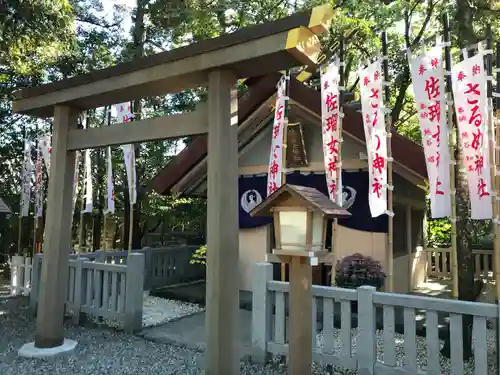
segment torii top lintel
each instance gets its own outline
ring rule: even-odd
[[[206,85],[208,72],[218,69],[231,71],[238,78],[257,76],[297,66],[317,64],[321,46],[317,35],[328,30],[333,14],[331,7],[327,4],[272,22],[246,28],[235,32],[187,46],[117,65],[116,66],[33,88],[24,89],[16,93],[13,108],[14,112],[41,117],[52,117],[55,105],[66,105],[85,110],[146,97],[181,91],[193,87]]]

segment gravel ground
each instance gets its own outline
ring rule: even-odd
[[[32,341],[35,327],[34,321],[29,315],[25,299],[0,299],[0,375],[65,375],[69,374],[82,375],[130,375],[134,374],[147,375],[204,375],[204,357],[202,353],[177,346],[152,342],[111,328],[104,327],[96,328],[91,325],[83,326],[75,326],[67,322],[66,327],[66,337],[78,341],[77,349],[72,353],[63,357],[41,360],[24,359],[17,356],[17,351],[23,344]],[[276,357],[268,366],[252,365],[246,362],[241,362],[241,374],[250,375],[287,375],[287,367]],[[495,355],[494,349],[495,339],[493,331],[488,331],[488,347],[489,373],[495,373],[494,359]],[[424,338],[417,338],[418,363],[421,370],[426,370],[426,347]],[[397,346],[397,364],[402,366],[405,360],[403,336],[396,334]],[[377,331],[377,355],[379,360],[383,360],[383,344],[382,331]],[[450,374],[450,359],[441,358],[441,374],[445,375]],[[334,368],[333,375],[356,375],[357,371]],[[327,374],[325,366],[313,365],[313,375]],[[474,374],[474,362],[467,362],[465,366],[465,375]],[[352,330],[352,352],[356,352],[357,329]],[[340,346],[339,330],[335,330],[336,348]],[[322,332],[318,336],[318,350],[322,347]],[[182,303],[176,301],[168,301],[169,306]],[[179,306],[176,312],[186,311]],[[175,314],[171,312],[171,320]]]
[[[488,374],[496,374],[496,352],[495,347],[496,343],[494,330],[487,330],[488,359]],[[416,344],[417,348],[417,364],[420,370],[426,373],[427,367],[427,351],[426,338],[417,336]],[[403,367],[405,363],[404,335],[399,334],[395,334],[396,348],[396,366]],[[378,329],[376,333],[377,347],[377,359],[383,363],[383,331]],[[441,375],[451,375],[451,363],[450,359],[440,355]],[[474,362],[471,360],[464,363],[464,375],[474,375]],[[358,331],[356,327],[351,333],[352,354],[355,355],[356,351],[356,343],[358,335]],[[340,337],[340,330],[334,329],[335,343],[335,348],[340,348],[342,344]],[[317,347],[320,352],[323,345],[323,334],[321,331],[317,336]],[[358,371],[335,369],[338,373],[344,375],[355,375]],[[445,341],[440,341],[441,349]]]
[[[158,297],[150,296],[148,292],[144,292],[143,301],[143,327],[150,327],[170,322],[192,314],[204,311],[204,308],[199,305],[181,301],[165,299]],[[119,321],[109,319],[105,319],[101,322],[112,328],[120,328],[123,324]],[[97,322],[97,318],[92,318],[93,322]]]
[[[40,359],[34,360],[17,357],[17,351],[24,344],[33,340],[33,334],[35,327],[34,321],[29,316],[25,299],[19,299],[0,300],[0,374],[5,375],[162,375],[203,375],[204,358],[202,353],[171,345],[150,342],[133,335],[128,334],[109,328],[93,328],[89,326],[81,327],[66,323],[66,337],[78,341],[78,345],[74,352],[63,357],[47,359]],[[276,363],[272,363],[266,366],[254,365],[241,362],[241,374],[250,375],[287,375],[286,368]],[[313,375],[321,375],[325,372],[318,368]]]

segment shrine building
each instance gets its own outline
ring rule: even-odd
[[[274,240],[272,217],[250,217],[249,212],[266,197],[267,174],[269,161],[276,87],[280,77],[279,72],[264,76],[251,78],[245,82],[249,89],[238,98],[239,189],[240,291],[251,291],[253,263],[265,261],[266,253],[271,253]],[[427,175],[423,148],[409,139],[393,131],[392,137],[394,200],[394,259],[393,276],[394,292],[408,293],[425,279],[425,260],[423,250],[423,224],[426,192],[419,186],[424,186]],[[368,201],[368,169],[364,131],[359,103],[349,102],[344,107],[342,158],[342,177],[344,206],[353,216],[340,221],[337,255],[338,260],[354,253],[361,253],[379,260],[386,270],[386,249],[388,222],[386,214],[376,218],[371,217]],[[292,77],[290,82],[289,121],[287,140],[286,183],[314,187],[327,195],[322,144],[320,92]],[[207,135],[193,136],[192,142],[161,170],[151,182],[151,187],[158,193],[164,195],[206,196],[207,186]],[[329,266],[320,265],[313,270],[313,283],[329,285]],[[275,264],[275,278],[280,280],[280,266]],[[327,235],[327,247],[331,248],[331,236]]]

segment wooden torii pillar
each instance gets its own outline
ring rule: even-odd
[[[18,92],[13,103],[14,112],[39,117],[54,117],[51,170],[48,191],[46,231],[36,329],[35,342],[27,344],[20,349],[20,355],[35,356],[47,356],[70,350],[77,344],[64,338],[63,318],[68,270],[68,257],[71,245],[71,222],[74,163],[76,150],[142,142],[208,133],[208,218],[207,311],[207,375],[228,375],[239,374],[238,315],[239,311],[238,260],[239,252],[238,193],[237,108],[236,83],[239,78],[263,75],[271,72],[303,65],[315,66],[320,50],[320,43],[316,34],[327,31],[333,14],[329,6],[325,5],[274,22],[245,29],[224,36],[126,63],[88,74]],[[199,105],[193,112],[143,120],[100,128],[77,129],[77,117],[80,111],[151,96],[162,95],[204,85],[208,85],[208,103]]]

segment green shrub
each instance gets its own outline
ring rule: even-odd
[[[190,264],[201,264],[206,265],[206,251],[207,247],[206,245],[202,245],[201,247],[194,251],[194,252],[190,261]]]

